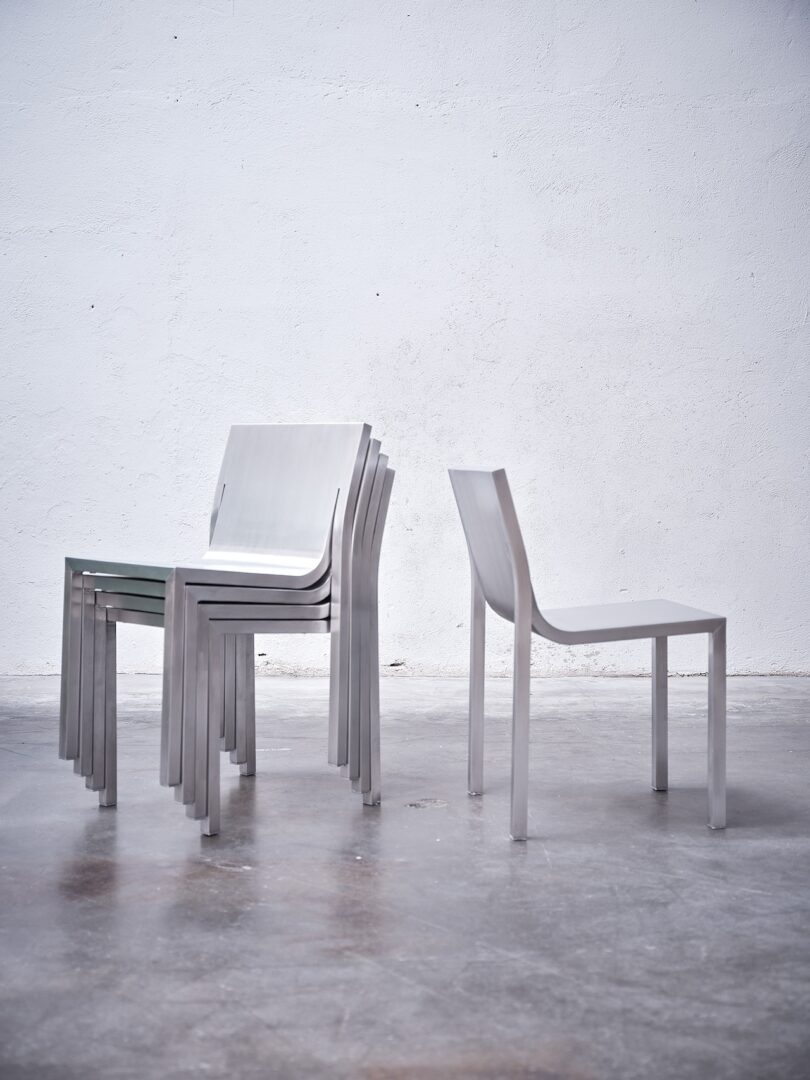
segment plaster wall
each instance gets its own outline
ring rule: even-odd
[[[65,553],[195,558],[205,545],[210,498],[228,426],[234,422],[366,419],[375,426],[398,472],[382,565],[382,662],[398,672],[449,674],[467,670],[467,557],[445,470],[448,465],[506,466],[524,527],[539,599],[548,606],[664,596],[728,614],[732,672],[810,672],[808,550],[810,7],[800,0],[601,0],[465,2],[190,0],[123,2],[5,0],[0,7],[0,355],[2,359],[2,557],[5,576],[0,668],[5,674],[58,671],[62,561]],[[616,674],[649,670],[647,643],[568,650],[537,641],[535,673]],[[324,641],[257,641],[270,670],[325,670]],[[160,634],[127,628],[121,635],[120,669],[159,671]],[[703,642],[679,641],[670,648],[675,670],[705,671]],[[491,670],[507,670],[510,634],[492,619]]]

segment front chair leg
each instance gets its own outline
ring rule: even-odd
[[[531,612],[522,611],[518,602],[515,623],[513,694],[511,819],[510,835],[513,840],[522,841],[528,838],[528,793],[531,647]]]
[[[78,755],[79,727],[79,692],[81,668],[81,644],[83,585],[81,573],[74,571],[66,559],[65,566],[65,583],[63,625],[63,642],[60,709],[60,738],[59,751],[60,757],[74,761]]]
[[[468,761],[468,794],[483,795],[484,702],[485,686],[485,638],[486,606],[484,596],[474,568],[472,574],[471,625],[469,702]]]
[[[90,574],[82,578],[81,637],[81,652],[79,698],[79,755],[74,765],[74,771],[87,778],[92,777],[93,771],[93,724],[94,674],[95,618],[95,595]]]
[[[214,716],[211,701],[211,676],[220,666],[215,650],[211,649],[213,634],[207,610],[203,604],[195,604],[194,617],[196,624],[194,635],[195,645],[195,672],[196,694],[193,706],[189,711],[195,725],[194,731],[195,743],[193,762],[195,770],[193,789],[194,797],[187,806],[186,812],[189,817],[203,821],[202,832],[208,832],[205,820],[208,814],[209,794],[208,789],[211,771],[219,766],[219,718]],[[211,732],[212,727],[216,733],[216,763],[210,764]],[[224,679],[224,659],[221,665],[223,670],[219,685]],[[218,693],[215,677],[214,694]]]
[[[244,776],[255,776],[256,770],[256,719],[255,696],[255,664],[254,635],[242,635],[243,641],[242,668],[237,677],[244,679],[244,715],[243,720],[245,727],[245,748],[246,760],[240,764],[240,773]]]
[[[709,828],[721,829],[726,827],[726,625],[725,620],[720,627],[709,635],[708,696],[708,768]]]
[[[105,776],[106,760],[106,735],[107,727],[106,704],[107,661],[106,654],[108,640],[107,629],[107,608],[97,603],[94,607],[94,644],[92,709],[93,739],[92,774],[86,779],[86,786],[95,791],[102,791],[106,786]]]
[[[664,637],[652,638],[652,788],[656,791],[666,791],[668,787],[668,697],[667,676],[668,672],[667,651],[668,639]]]
[[[116,621],[109,619],[106,621],[105,678],[104,698],[105,748],[104,788],[99,791],[99,806],[112,807],[117,804],[117,734],[116,711]]]
[[[213,622],[206,620],[199,630],[201,638],[205,635],[208,641],[208,650],[206,670],[207,696],[205,703],[207,718],[205,726],[207,735],[205,781],[202,785],[198,776],[197,787],[205,787],[204,805],[197,814],[200,819],[201,834],[208,836],[218,835],[220,827],[220,721],[224,696],[225,665],[224,660],[224,636],[215,631]]]

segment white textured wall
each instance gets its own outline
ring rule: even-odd
[[[526,533],[539,598],[550,606],[663,595],[728,613],[731,669],[742,672],[810,671],[808,550],[810,6],[802,0],[565,0],[413,0],[138,0],[4,0],[0,6],[0,310],[2,314],[2,564],[7,577],[0,643],[2,672],[44,672],[58,669],[62,558],[67,553],[198,555],[204,545],[211,492],[229,423],[364,418],[375,424],[398,471],[383,565],[382,659],[403,671],[460,672],[466,668],[468,566],[445,471],[447,464],[507,466]],[[537,671],[607,673],[645,670],[647,644],[567,650],[539,642]],[[258,649],[288,668],[324,667],[323,642],[262,640]],[[122,633],[121,669],[158,670],[158,633]],[[673,646],[673,663],[685,671],[705,669],[702,642]],[[504,670],[510,635],[492,632],[493,670]]]

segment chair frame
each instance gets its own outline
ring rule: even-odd
[[[330,759],[347,764],[350,723],[351,678],[367,677],[365,661],[352,676],[351,621],[355,605],[351,575],[358,570],[352,543],[343,543],[343,536],[353,537],[361,487],[371,488],[377,472],[380,442],[371,439],[368,425],[319,425],[354,429],[360,442],[348,488],[338,488],[328,540],[322,557],[310,560],[300,573],[278,572],[273,562],[260,566],[261,555],[224,552],[231,565],[220,565],[221,551],[215,541],[227,478],[228,455],[234,432],[232,428],[214,499],[209,550],[200,564],[176,568],[103,560],[66,558],[60,741],[60,756],[74,759],[74,770],[85,776],[87,786],[99,792],[100,805],[116,805],[115,669],[116,622],[124,621],[165,628],[164,650],[172,662],[164,666],[164,698],[161,749],[161,781],[175,787],[175,795],[199,816],[200,798],[194,792],[200,772],[195,704],[198,695],[194,633],[198,608],[220,609],[223,614],[253,614],[254,620],[217,619],[212,635],[222,638],[224,691],[217,737],[245,775],[255,773],[255,731],[253,627],[260,625],[283,632],[332,632],[329,731]],[[291,560],[301,571],[302,559]],[[181,724],[171,723],[180,711]],[[365,566],[357,579],[363,583]]]
[[[321,614],[328,617],[297,618],[292,622],[278,622],[267,617],[274,614],[273,609],[252,605],[223,605],[198,602],[193,615],[197,651],[196,674],[196,748],[194,797],[188,801],[187,814],[200,820],[202,834],[215,835],[220,830],[219,777],[219,755],[215,751],[222,730],[221,705],[223,688],[224,654],[219,639],[229,634],[329,632],[332,624],[327,605],[321,605]],[[379,674],[376,611],[356,597],[352,619],[352,636],[361,636],[365,648],[351,674],[350,681],[351,704],[349,733],[351,742],[356,729],[361,751],[357,774],[353,787],[363,795],[365,805],[377,805],[380,801],[379,724]],[[361,593],[373,598],[376,594],[377,573],[384,525],[395,471],[387,468],[387,456],[379,455],[367,505],[367,515],[362,535],[366,557],[360,566]]]
[[[472,795],[483,795],[485,643],[487,605],[514,624],[512,743],[510,812],[510,834],[515,841],[528,838],[528,805],[531,654],[532,632],[561,644],[580,644],[652,638],[652,788],[657,791],[668,790],[668,765],[667,638],[707,632],[709,645],[708,682],[708,824],[713,830],[726,827],[726,618],[695,610],[693,619],[610,627],[593,632],[565,630],[549,621],[536,606],[526,551],[505,470],[449,470],[466,537],[471,567],[471,616],[468,766],[468,792]],[[490,534],[484,537],[475,535],[474,509],[477,502],[484,502],[491,517],[495,507],[499,518]],[[502,584],[507,559],[512,596],[488,594],[483,580],[500,571]]]

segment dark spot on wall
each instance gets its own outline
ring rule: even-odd
[[[403,661],[394,661],[387,666],[394,668],[404,666],[405,662]]]

